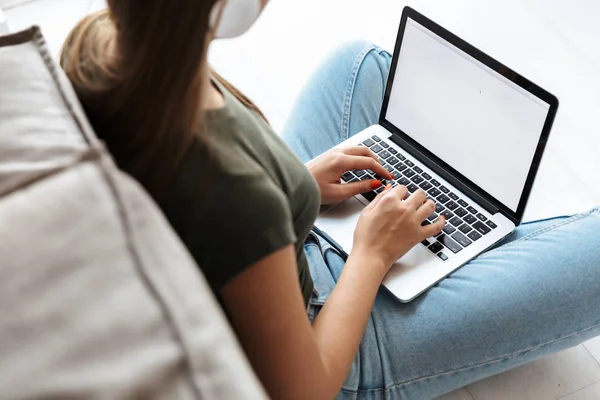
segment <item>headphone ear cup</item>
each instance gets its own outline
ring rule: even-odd
[[[215,38],[233,38],[241,35],[250,29],[259,17],[262,10],[261,0],[218,0],[211,11],[210,20],[210,25],[215,33]]]

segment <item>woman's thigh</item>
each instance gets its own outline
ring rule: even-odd
[[[378,122],[392,56],[375,45],[356,41],[339,49],[326,59],[309,80],[298,99],[282,133],[284,139],[296,154],[305,162],[314,158],[368,127]]]
[[[600,229],[600,214],[597,209],[579,215],[531,223],[519,228],[509,241],[477,258],[413,302],[403,305],[383,289],[378,296],[358,354],[340,398],[383,398],[430,399],[483,378],[523,364],[545,355],[573,346],[600,334],[600,237],[596,234]],[[326,253],[327,268],[334,283],[343,268],[343,260],[332,251]],[[315,280],[316,288],[320,286],[320,278]],[[327,297],[321,293],[321,300]]]

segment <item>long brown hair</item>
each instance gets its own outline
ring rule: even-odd
[[[200,70],[207,55],[207,36],[209,32],[209,14],[217,0],[191,0],[187,1],[159,0],[149,2],[145,0],[108,0],[109,8],[86,17],[71,32],[63,47],[60,63],[73,85],[99,137],[104,140],[120,167],[140,181],[159,202],[169,178],[192,141],[202,122],[201,104],[202,74],[211,72]],[[218,75],[212,74],[244,104],[261,114],[251,101]]]

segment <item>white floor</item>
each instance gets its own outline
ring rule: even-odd
[[[345,41],[359,39],[372,41],[388,49],[393,48],[399,18],[403,5],[411,5],[469,41],[557,95],[561,101],[561,106],[526,214],[526,220],[576,212],[600,204],[600,156],[600,39],[600,3],[596,0],[452,0],[368,0],[272,0],[261,20],[244,38],[214,44],[210,55],[212,64],[257,102],[277,130],[281,128],[299,91],[310,73],[326,53]],[[550,399],[591,400],[600,399],[600,338],[575,348],[474,384],[442,397],[446,400],[541,400]],[[61,44],[71,27],[84,15],[103,6],[105,0],[0,0],[0,7],[14,5],[5,12],[13,31],[35,24],[40,24],[54,55],[58,54]]]

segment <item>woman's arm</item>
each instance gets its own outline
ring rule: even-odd
[[[221,291],[224,304],[230,316],[235,330],[253,367],[272,399],[332,399],[339,392],[357,349],[372,302],[373,294],[355,310],[350,303],[340,311],[339,321],[331,332],[326,332],[327,325],[311,327],[307,316],[297,273],[295,251],[291,245],[284,249],[268,256],[238,276]],[[339,348],[327,349],[328,341],[327,335],[335,335],[342,331]],[[343,322],[352,327],[351,333],[345,332]],[[377,285],[372,284],[371,292],[375,292]]]
[[[355,247],[347,262],[335,288],[312,326],[307,317],[299,283],[294,249],[290,246],[268,256],[245,271],[224,287],[221,292],[224,304],[232,320],[234,328],[256,372],[272,398],[279,399],[330,399],[335,397],[345,381],[361,340],[377,291],[385,274],[394,261],[416,244],[440,231],[444,225],[443,219],[432,225],[424,227],[420,225],[434,210],[433,202],[424,203],[426,196],[421,190],[405,201],[401,201],[407,194],[405,187],[399,187],[377,197],[364,211],[355,234]]]

